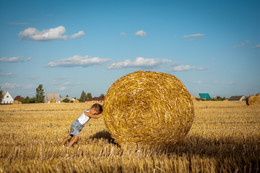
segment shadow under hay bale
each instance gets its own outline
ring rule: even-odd
[[[111,136],[111,135],[108,131],[104,130],[102,131],[100,131],[90,137],[90,139],[104,139],[108,141],[109,143],[114,144],[119,146]]]

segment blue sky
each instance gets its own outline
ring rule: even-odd
[[[127,0],[123,1],[93,0],[78,1],[64,0],[26,1],[0,0],[0,85],[2,90],[10,92],[13,97],[19,95],[32,97],[36,94],[35,90],[39,84],[43,84],[45,92],[58,92],[63,96],[80,97],[81,91],[90,92],[94,96],[105,94],[112,83],[126,74],[139,70],[149,70],[169,73],[179,78],[184,84],[192,95],[197,96],[199,92],[207,92],[212,96],[229,97],[233,95],[250,95],[260,92],[259,68],[260,60],[260,1],[221,1],[206,1]]]

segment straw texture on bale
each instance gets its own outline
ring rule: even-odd
[[[249,96],[246,100],[246,104],[249,105],[260,105],[260,96],[253,95]]]
[[[193,96],[191,96],[192,101],[197,101],[195,97]]]
[[[172,144],[177,142],[183,138],[187,134],[191,127],[194,117],[194,111],[193,104],[190,93],[187,90],[181,81],[174,76],[170,74],[158,72],[146,71],[137,71],[122,77],[112,84],[105,97],[104,104],[104,111],[103,113],[106,126],[112,137],[118,144],[129,143],[152,144]]]

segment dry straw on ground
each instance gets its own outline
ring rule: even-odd
[[[98,119],[91,119],[84,129],[80,133],[80,141],[71,148],[68,148],[60,145],[63,139],[68,134],[71,123],[85,110],[90,108],[93,103],[84,103],[72,104],[68,103],[56,104],[40,104],[0,105],[0,173],[43,173],[47,172],[54,173],[63,173],[82,172],[97,173],[101,172],[110,173],[134,172],[139,173],[189,173],[208,172],[212,173],[241,172],[255,173],[260,171],[260,106],[247,106],[244,102],[236,101],[223,102],[215,101],[204,101],[200,102],[194,102],[195,118],[190,131],[183,140],[176,144],[167,146],[161,149],[157,147],[147,148],[139,145],[135,147],[129,145],[120,147],[114,144],[105,126],[103,116]]]
[[[191,96],[181,81],[171,74],[147,71],[138,71],[122,77],[113,84],[109,89],[105,97],[104,106],[104,117],[106,126],[109,131],[118,144],[127,143],[156,144],[169,144],[175,143],[182,139],[187,134],[191,127],[194,117],[194,110]]]

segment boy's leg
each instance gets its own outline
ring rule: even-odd
[[[68,146],[71,147],[72,146],[78,141],[79,137],[75,135],[74,135],[72,139],[69,143]]]
[[[63,140],[62,145],[65,145],[67,141],[68,142],[72,137],[73,136],[69,135]]]

